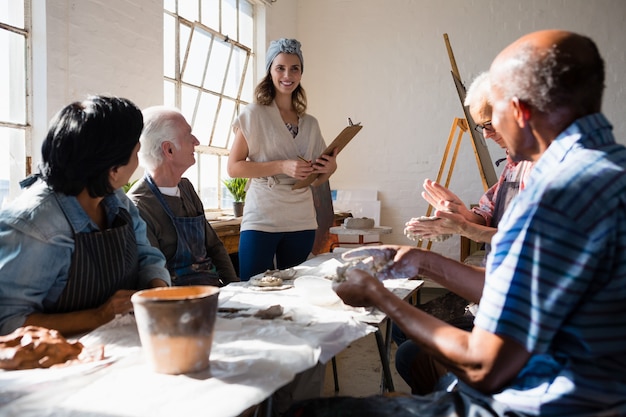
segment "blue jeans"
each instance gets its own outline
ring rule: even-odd
[[[315,230],[275,233],[247,230],[240,233],[239,250],[239,273],[241,281],[247,281],[253,276],[269,269],[284,269],[292,267],[306,261],[313,248],[315,237]],[[273,264],[276,259],[276,265]]]

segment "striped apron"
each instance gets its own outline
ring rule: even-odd
[[[137,289],[138,281],[138,253],[132,218],[126,210],[120,208],[119,212],[110,228],[106,230],[87,233],[74,233],[75,248],[72,257],[67,283],[57,302],[51,306],[46,306],[45,313],[62,313],[99,307],[103,304],[119,289]]]

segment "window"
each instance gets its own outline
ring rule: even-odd
[[[30,0],[0,2],[0,146],[4,151],[0,153],[0,206],[18,193],[19,188],[18,181],[22,179],[27,172],[26,153],[26,147],[30,140],[30,53]]]
[[[178,107],[186,117],[201,145],[196,148],[196,163],[185,174],[194,185],[206,210],[219,210],[223,207],[230,207],[231,198],[222,183],[222,179],[227,177],[226,164],[230,146],[234,136],[231,126],[240,109],[251,101],[254,89],[252,58],[254,5],[248,0],[164,0],[164,104]]]

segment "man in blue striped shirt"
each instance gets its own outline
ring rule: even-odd
[[[357,306],[375,306],[385,312],[410,338],[443,363],[460,381],[453,392],[439,391],[428,396],[394,400],[396,414],[403,408],[411,416],[458,415],[466,416],[489,415],[593,416],[626,415],[626,179],[626,147],[616,144],[609,121],[600,113],[604,81],[604,63],[592,39],[570,32],[552,30],[530,33],[510,45],[497,56],[490,69],[493,109],[492,124],[502,134],[512,159],[536,161],[527,186],[512,202],[498,227],[485,269],[473,267],[415,247],[386,246],[387,253],[396,251],[392,267],[372,275],[360,269],[350,269],[336,291],[346,303]],[[392,295],[377,278],[415,276],[419,274],[428,276],[465,298],[481,303],[471,333],[449,326]],[[368,416],[373,406],[365,400],[349,403],[354,415]],[[336,400],[317,405],[317,414],[301,413],[300,416],[324,415],[325,409],[346,406],[346,401]],[[370,247],[346,253],[351,257],[377,253]]]

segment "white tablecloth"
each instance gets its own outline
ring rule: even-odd
[[[59,417],[127,417],[192,416],[231,417],[262,401],[291,380],[298,373],[314,366],[318,361],[325,363],[355,340],[373,332],[375,328],[354,318],[350,310],[343,310],[341,306],[326,308],[308,305],[291,290],[268,292],[256,291],[243,285],[221,288],[220,307],[239,310],[226,319],[220,312],[216,324],[216,330],[210,360],[210,370],[194,374],[178,375],[164,375],[153,372],[145,362],[133,315],[123,316],[79,339],[86,347],[104,345],[106,361],[55,369],[0,372],[0,415],[4,417],[54,416]],[[254,312],[278,303],[284,308],[284,316],[271,320],[263,320],[253,317]]]
[[[79,339],[87,348],[104,344],[106,360],[97,363],[74,365],[63,368],[0,372],[0,417],[169,417],[176,416],[231,417],[264,400],[276,390],[292,380],[296,374],[312,367],[318,362],[325,363],[355,340],[374,332],[385,316],[376,309],[351,308],[340,303],[324,307],[311,305],[292,288],[279,291],[263,291],[243,283],[229,284],[220,290],[220,308],[234,313],[219,313],[210,360],[210,371],[177,376],[154,373],[145,362],[133,315],[128,315],[117,319]],[[338,263],[337,255],[327,254],[312,259],[297,267],[297,275],[326,276],[334,272]],[[385,284],[402,298],[419,288],[421,281],[391,280]],[[284,309],[283,316],[271,320],[262,320],[254,317],[255,312],[279,303]]]

